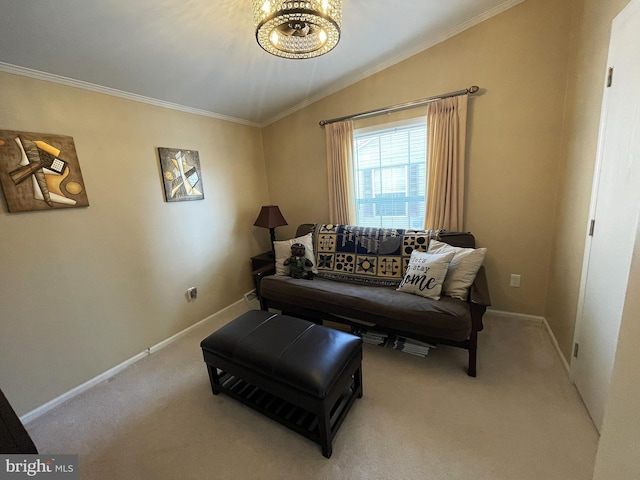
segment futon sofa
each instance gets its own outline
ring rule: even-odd
[[[475,239],[471,233],[438,231],[383,229],[341,225],[303,224],[297,228],[296,238],[285,242],[276,242],[276,265],[264,267],[254,272],[262,310],[276,309],[284,313],[320,323],[324,320],[337,322],[359,328],[365,327],[383,333],[410,338],[434,345],[450,345],[468,350],[467,374],[475,378],[478,334],[483,328],[482,318],[490,301],[484,268],[480,266],[463,298],[455,298],[442,294],[438,300],[396,290],[402,285],[414,250],[428,252],[430,244],[475,249]],[[315,274],[311,280],[290,277],[282,265],[282,257],[293,242],[306,244],[307,255],[313,259]],[[478,251],[463,250],[472,254]]]

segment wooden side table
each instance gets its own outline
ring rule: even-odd
[[[251,258],[252,271],[258,270],[260,268],[270,265],[275,265],[275,259],[274,255],[272,251],[268,251],[260,254]]]
[[[260,298],[259,294],[258,285],[258,276],[255,272],[262,268],[271,266],[275,268],[275,257],[273,251],[269,251],[260,254],[251,258],[251,262],[252,274],[257,297]]]

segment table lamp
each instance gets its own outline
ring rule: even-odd
[[[277,205],[269,205],[265,206],[262,206],[259,215],[253,225],[265,228],[269,228],[271,237],[272,254],[275,259],[275,251],[274,247],[275,237],[275,227],[288,225]]]

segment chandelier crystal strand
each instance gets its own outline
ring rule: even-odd
[[[260,46],[267,52],[280,57],[298,59],[311,58],[319,56],[329,52],[336,46],[340,38],[340,31],[342,16],[342,0],[314,0],[302,1],[252,0],[256,38]]]

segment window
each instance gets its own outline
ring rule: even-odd
[[[426,166],[426,124],[423,117],[395,126],[388,125],[354,131],[354,171],[357,225],[374,227],[422,229],[425,214]]]

